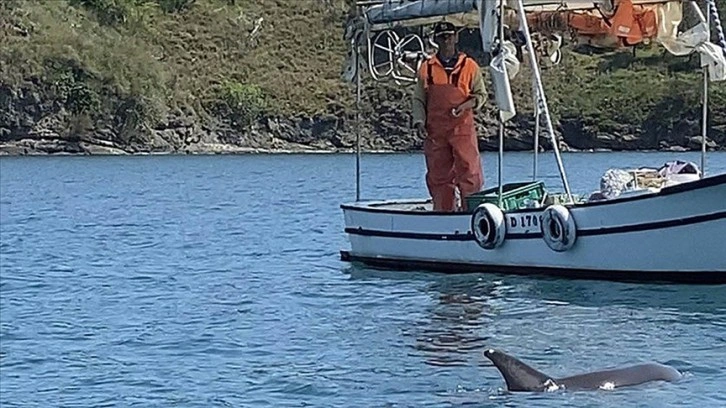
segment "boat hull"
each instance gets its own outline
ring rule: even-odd
[[[495,249],[485,250],[477,244],[471,230],[471,213],[438,213],[430,211],[398,210],[393,202],[372,202],[343,205],[346,232],[350,242],[350,250],[342,253],[342,259],[396,269],[426,269],[450,272],[488,272],[577,276],[602,279],[726,282],[726,174],[661,189],[660,192],[570,206],[569,210],[576,223],[577,238],[573,247],[563,252],[553,251],[544,241],[539,226],[543,209],[520,210],[505,213],[507,228],[503,245]]]

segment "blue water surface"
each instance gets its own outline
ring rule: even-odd
[[[534,407],[726,407],[726,286],[652,285],[496,275],[445,275],[374,270],[339,261],[339,250],[347,248],[339,204],[355,199],[355,167],[353,155],[254,155],[248,156],[34,157],[0,158],[0,407],[172,406],[177,407]],[[507,351],[554,376],[649,361],[671,364],[686,374],[678,383],[654,383],[607,392],[506,393],[501,375],[481,354],[490,346]],[[363,155],[362,198],[426,197],[423,156],[413,155]],[[600,175],[610,167],[659,166],[671,159],[701,160],[698,153],[567,153],[563,157],[574,192],[588,193],[598,188]],[[505,154],[504,182],[530,179],[532,156],[520,153]],[[551,188],[562,187],[553,157],[541,155],[539,171]],[[709,154],[706,173],[726,172],[726,153]],[[487,186],[497,181],[497,154],[484,154]]]

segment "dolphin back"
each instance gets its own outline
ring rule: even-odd
[[[564,386],[564,388],[569,390],[608,389],[627,386],[637,385],[652,381],[665,381],[672,382],[681,378],[682,374],[672,367],[656,363],[649,363],[609,370],[599,371],[567,377],[555,380],[557,384]]]
[[[489,358],[502,375],[507,385],[508,391],[543,391],[547,386],[547,384],[552,382],[552,377],[538,371],[512,356],[498,350],[490,350],[485,350],[484,355]]]

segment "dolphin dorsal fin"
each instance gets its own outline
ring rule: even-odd
[[[552,377],[538,371],[512,356],[498,350],[491,350],[485,350],[484,355],[492,361],[503,377],[507,385],[508,390],[513,391],[541,391],[554,385],[556,386]]]

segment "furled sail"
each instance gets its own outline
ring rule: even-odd
[[[461,25],[467,25],[477,24],[475,13],[478,1],[479,0],[398,0],[396,1],[385,1],[380,4],[372,6],[368,9],[366,16],[369,24],[373,26],[380,25],[385,25],[397,23],[407,25],[406,23],[421,24],[425,24],[427,19],[433,18],[436,20],[443,16],[450,17],[446,20],[459,19],[461,23],[467,22]]]

